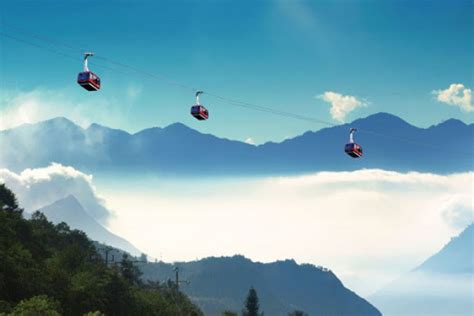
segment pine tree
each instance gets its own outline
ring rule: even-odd
[[[304,312],[299,310],[296,310],[287,315],[292,316],[308,316],[308,314]]]
[[[130,260],[128,255],[124,254],[122,259],[120,263],[120,271],[124,279],[125,279],[132,284],[141,284],[141,280],[140,278],[142,274],[138,267],[134,265],[134,263]]]
[[[249,290],[246,300],[245,304],[245,308],[242,312],[243,316],[263,316],[263,313],[259,313],[259,307],[260,309],[258,296],[256,291],[252,286]]]

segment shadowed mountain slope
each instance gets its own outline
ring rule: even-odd
[[[303,310],[310,315],[329,315],[333,316],[346,315],[381,315],[376,308],[353,292],[344,287],[341,281],[330,271],[326,269],[307,264],[299,265],[293,260],[278,261],[271,263],[258,263],[241,256],[232,257],[208,258],[197,261],[177,263],[180,268],[182,279],[190,282],[186,285],[182,284],[182,290],[190,296],[195,303],[199,305],[206,315],[216,316],[225,310],[232,310],[239,313],[242,309],[246,294],[251,286],[255,287],[259,295],[261,307],[265,315],[280,316],[286,316],[291,311],[298,309]],[[140,265],[144,278],[154,280],[165,280],[174,276],[173,265],[160,262]]]
[[[59,200],[48,206],[41,208],[40,211],[45,214],[48,219],[55,224],[63,222],[67,223],[71,228],[83,231],[92,239],[124,250],[134,255],[138,255],[141,253],[139,250],[126,240],[110,232],[89,215],[83,208],[77,199],[74,196],[70,195],[63,199]]]

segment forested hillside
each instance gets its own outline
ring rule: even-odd
[[[177,290],[174,284],[146,283],[140,281],[140,273],[131,260],[126,258],[116,265],[108,266],[97,252],[92,241],[81,231],[70,229],[64,222],[54,226],[43,214],[36,212],[28,221],[24,218],[13,193],[1,183],[0,188],[0,315],[83,315],[89,313],[112,315],[203,315],[201,311],[183,294]]]

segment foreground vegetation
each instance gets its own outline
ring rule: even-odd
[[[30,219],[25,219],[13,193],[3,185],[0,185],[0,315],[156,315],[202,315],[201,311],[182,293],[171,283],[162,284],[156,283],[143,283],[140,279],[140,272],[127,257],[115,266],[107,266],[92,243],[83,232],[71,229],[64,223],[54,225],[42,214],[36,211]]]

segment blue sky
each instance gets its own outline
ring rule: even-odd
[[[164,74],[181,83],[228,97],[339,123],[330,114],[330,104],[317,96],[329,91],[352,96],[365,105],[354,109],[343,118],[348,121],[382,111],[393,113],[418,126],[428,126],[452,117],[461,119],[468,123],[474,122],[474,113],[435,100],[432,91],[446,89],[456,82],[473,89],[473,1],[184,1],[19,1],[1,3],[2,32],[44,46],[49,44],[27,36],[12,26],[36,33],[75,47],[94,51],[99,55],[157,74]],[[54,109],[41,116],[65,115],[75,119],[80,115],[103,124],[132,131],[152,126],[164,126],[178,121],[204,132],[239,140],[251,138],[258,143],[269,140],[279,140],[310,130],[317,130],[323,126],[234,107],[204,94],[202,101],[210,110],[211,118],[208,122],[197,122],[187,113],[194,100],[193,92],[141,75],[125,75],[120,71],[130,71],[99,59],[91,60],[110,68],[91,67],[103,80],[103,89],[97,93],[88,93],[76,85],[75,76],[82,68],[79,51],[53,46],[55,50],[77,57],[77,61],[0,36],[0,54],[1,88],[4,96],[0,112],[12,106],[6,101],[16,94],[36,92],[36,96],[56,100]],[[82,104],[80,112],[74,108],[74,104]]]
[[[449,93],[459,88],[464,91],[473,88],[473,1],[247,1],[174,0],[170,1],[90,1],[0,0],[0,33],[26,40],[30,45],[0,35],[0,128],[64,115],[85,126],[94,122],[134,132],[144,128],[181,122],[202,132],[239,140],[251,139],[257,143],[272,140],[277,141],[323,127],[317,124],[234,107],[205,94],[201,99],[212,115],[207,122],[198,122],[188,114],[194,100],[194,92],[134,73],[93,56],[91,69],[102,77],[103,88],[97,93],[86,92],[75,83],[77,74],[82,69],[81,48],[154,74],[164,74],[181,83],[228,97],[317,118],[336,124],[383,111],[395,114],[415,125],[425,127],[453,117],[474,124],[472,102]],[[361,170],[348,173],[325,173],[277,178],[199,179],[137,179],[121,174],[112,177],[88,176],[70,167],[52,165],[45,170],[35,169],[17,175],[5,169],[0,171],[15,181],[22,206],[33,211],[62,197],[55,179],[44,174],[79,178],[91,188],[86,192],[97,192],[114,215],[108,227],[155,257],[163,255],[165,260],[188,260],[199,257],[240,253],[261,261],[290,258],[331,267],[351,288],[365,295],[416,266],[435,252],[462,228],[452,221],[461,218],[472,222],[472,173],[444,176],[416,173],[403,174],[380,170]],[[39,204],[28,206],[29,178],[32,187],[49,180],[52,184]],[[44,36],[73,47],[56,46],[26,35],[17,28]],[[344,104],[345,112],[331,112],[331,102]],[[436,101],[433,90],[447,90],[438,96],[445,102]],[[355,208],[347,209],[347,198],[355,201]],[[48,47],[69,57],[57,55],[43,47]],[[280,232],[290,228],[296,231],[285,235]],[[268,227],[265,235],[259,234],[262,226]],[[177,240],[175,230],[182,232]]]

